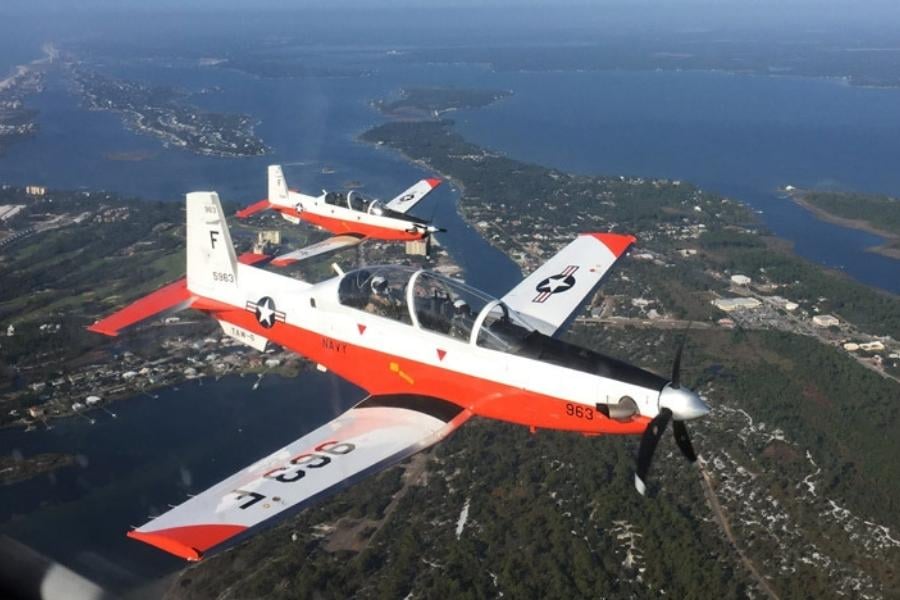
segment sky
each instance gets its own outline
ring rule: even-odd
[[[789,32],[794,28],[801,30],[886,29],[900,21],[900,0],[0,0],[0,17],[22,15],[45,18],[47,24],[63,23],[65,17],[72,15],[86,17],[99,13],[157,13],[180,14],[187,12],[225,14],[236,11],[249,11],[260,17],[273,10],[286,11],[313,20],[315,14],[336,13],[351,13],[364,22],[370,15],[375,22],[394,21],[395,26],[406,26],[407,22],[425,21],[438,32],[475,26],[480,29],[493,26],[504,30],[541,28],[590,27],[593,23],[621,25],[629,30],[646,32],[656,30],[778,29]],[[447,16],[429,19],[428,15],[440,12]]]

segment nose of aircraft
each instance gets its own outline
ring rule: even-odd
[[[689,420],[701,417],[707,414],[710,410],[709,406],[694,392],[684,387],[675,387],[668,385],[660,392],[659,403],[659,409],[668,408],[672,413],[672,417],[677,421],[682,421]]]

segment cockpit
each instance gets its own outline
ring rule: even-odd
[[[506,352],[517,352],[527,337],[536,330],[525,317],[515,312],[500,301],[463,283],[435,273],[397,265],[367,267],[346,273],[340,282],[338,292],[340,304],[351,307],[480,346]]]
[[[662,389],[667,383],[666,379],[627,363],[540,333],[546,326],[539,327],[535,319],[512,310],[501,301],[456,280],[431,272],[398,265],[366,267],[346,273],[339,282],[338,295],[341,304],[481,347],[526,357],[651,388]]]

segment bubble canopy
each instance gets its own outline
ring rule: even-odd
[[[432,272],[399,265],[368,266],[348,272],[342,278],[338,287],[338,297],[341,304],[459,340],[506,352],[515,352],[536,329],[532,319],[512,310],[501,301],[460,281]]]

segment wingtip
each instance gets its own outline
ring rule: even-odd
[[[116,330],[107,328],[102,325],[100,321],[99,321],[85,328],[87,331],[103,335],[110,337],[117,337],[120,333]]]
[[[127,531],[127,537],[137,540],[165,551],[188,561],[194,562],[198,561],[202,558],[202,554],[196,549],[164,536],[150,533],[145,533],[135,530]]]
[[[245,531],[247,527],[239,525],[215,524],[199,524],[170,528],[149,532],[143,532],[136,529],[127,532],[127,537],[146,543],[174,555],[189,561],[197,561],[201,559],[206,551]]]
[[[638,240],[635,236],[628,234],[620,234],[604,232],[605,233],[587,233],[582,235],[591,236],[603,243],[618,259],[631,245]]]
[[[426,180],[426,181],[432,189],[433,189],[439,186],[442,182],[442,180],[437,178],[430,178]]]

